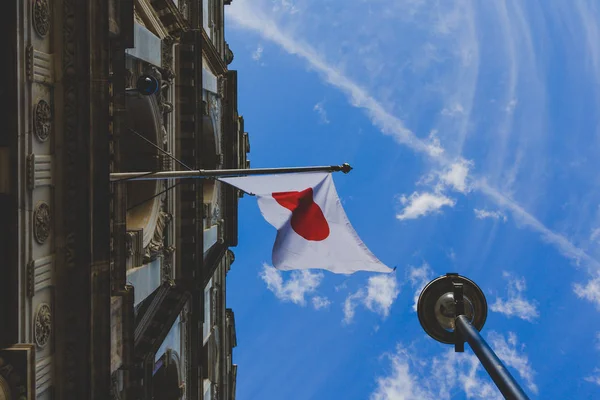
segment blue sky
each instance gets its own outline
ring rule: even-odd
[[[229,277],[227,302],[235,310],[238,342],[234,355],[238,368],[237,399],[367,399],[372,400],[493,398],[499,394],[469,349],[462,355],[424,335],[413,308],[415,295],[430,278],[456,271],[476,281],[486,294],[490,308],[483,334],[532,398],[600,398],[600,181],[597,164],[600,150],[600,4],[595,1],[557,1],[307,0],[236,0],[226,8],[227,39],[236,56],[231,68],[239,70],[239,106],[251,138],[252,167],[298,166],[349,163],[356,168],[349,174],[333,176],[348,217],[365,243],[385,264],[399,267],[393,276],[363,273],[346,276],[323,271],[279,272],[269,266],[275,230],[262,219],[254,198],[246,197],[240,203],[240,241]]]

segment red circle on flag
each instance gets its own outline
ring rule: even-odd
[[[311,241],[321,241],[327,238],[331,232],[327,221],[319,205],[314,202],[312,187],[301,191],[279,192],[272,194],[272,197],[282,206],[292,211],[291,225],[293,230],[299,235],[305,239]]]

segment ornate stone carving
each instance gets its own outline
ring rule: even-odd
[[[33,230],[35,240],[40,244],[43,244],[48,238],[50,234],[51,226],[51,215],[50,206],[46,203],[42,201],[36,207],[34,211],[33,220]]]
[[[34,337],[36,344],[39,348],[44,348],[49,342],[50,337],[52,328],[52,318],[51,309],[49,305],[45,303],[41,303],[38,307],[37,311],[35,315],[34,326]]]
[[[118,374],[119,374],[119,371],[116,371],[111,374],[111,387],[110,391],[111,399],[114,400],[120,400],[122,399],[120,387],[121,385],[119,381],[120,381]]]
[[[34,109],[33,118],[34,132],[36,136],[39,140],[43,142],[47,140],[49,136],[51,128],[52,116],[52,111],[50,105],[44,100],[39,100]]]
[[[50,27],[50,9],[48,0],[34,0],[33,9],[33,22],[35,31],[42,37],[45,37],[49,33]]]
[[[183,0],[179,2],[179,8],[182,15],[186,20],[190,20],[190,8],[191,10],[190,0]]]
[[[212,209],[212,214],[210,217],[211,225],[217,225],[218,222],[220,218],[220,208],[218,202],[217,204],[213,204]]]
[[[169,246],[164,248],[163,252],[164,254],[164,261],[162,271],[162,281],[167,281],[173,279],[172,268],[173,270],[173,255],[176,249],[174,245]]]
[[[222,98],[226,97],[225,96],[226,81],[226,77],[225,75],[221,75],[218,79],[218,95]]]
[[[169,35],[162,40],[161,45],[162,65],[163,69],[169,70],[172,75],[173,61],[173,44],[175,43],[175,39]]]
[[[157,222],[153,237],[150,242],[146,249],[146,252],[144,256],[144,263],[150,262],[156,259],[164,249],[164,236],[167,228],[169,224],[172,220],[172,215],[164,211],[160,211]]]
[[[134,230],[127,231],[125,236],[126,256],[126,265],[127,269],[138,267],[142,265],[144,257],[143,238],[143,229]]]
[[[213,119],[213,123],[215,127],[218,127],[220,123],[221,119],[221,103],[217,96],[215,96],[211,94],[208,95],[208,100],[209,112],[211,116]],[[219,129],[216,130],[219,131]]]
[[[131,257],[134,253],[134,244],[133,246],[134,239],[133,237],[135,233],[133,232],[126,232],[125,241],[125,249],[127,257]]]

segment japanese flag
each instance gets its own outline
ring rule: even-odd
[[[259,207],[265,219],[278,230],[272,254],[272,262],[277,269],[284,270],[310,269],[315,268],[328,270],[335,273],[350,274],[359,271],[392,272],[390,268],[381,263],[368,249],[360,239],[348,220],[334,186],[333,180],[330,173],[297,173],[289,174],[219,178],[219,180],[236,187],[245,192],[257,196]]]

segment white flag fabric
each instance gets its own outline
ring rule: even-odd
[[[319,268],[342,274],[350,274],[358,271],[391,272],[392,270],[379,261],[368,249],[358,236],[348,220],[338,196],[330,173],[294,173],[288,174],[219,178],[219,180],[236,187],[245,192],[257,196],[259,207],[265,219],[278,230],[272,254],[273,265],[280,270],[293,270]]]

